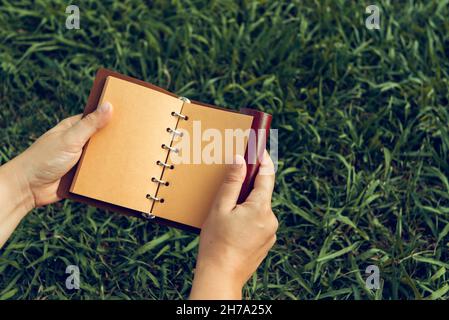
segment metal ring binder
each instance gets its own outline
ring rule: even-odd
[[[160,165],[166,168],[173,169],[174,169],[174,165],[165,163],[161,161],[158,160],[156,163],[158,165]]]
[[[167,128],[167,132],[172,133],[174,135],[179,135],[177,136],[181,137],[183,136],[183,132],[169,128]]]
[[[176,116],[184,120],[188,120],[188,116],[182,114],[174,111],[172,111],[171,114],[172,116]]]
[[[147,193],[146,198],[154,201],[159,201],[157,202],[163,203],[164,201],[164,199],[162,198],[158,198],[150,194],[148,194]]]
[[[164,198],[159,198],[148,193],[145,198],[162,203],[164,202]],[[169,146],[165,144],[163,144],[160,146],[164,149],[178,153],[180,149],[173,147]],[[178,130],[170,128],[167,128],[167,132],[174,134],[172,135],[177,135],[181,137],[183,136],[183,133]],[[174,169],[174,165],[168,164],[159,160],[155,163],[165,168]],[[188,116],[182,114],[174,111],[170,114],[184,120],[188,120]],[[159,179],[155,177],[152,177],[152,181],[163,185],[168,186],[169,182]],[[142,213],[142,217],[149,219],[154,219],[155,217],[154,215],[147,213]],[[185,97],[180,97],[178,98],[184,102],[190,103],[189,99]]]
[[[169,182],[168,181],[164,181],[159,179],[155,177],[152,177],[151,181],[152,180],[154,182],[165,185],[166,186],[170,185],[169,184]]]
[[[169,150],[173,152],[177,153],[180,151],[178,150],[180,149],[169,146],[165,145],[167,144],[162,144],[162,146],[160,146],[164,149]]]
[[[188,120],[188,116],[182,114],[174,111],[172,112],[171,113],[172,116],[176,116],[184,120]],[[181,100],[182,100],[182,101],[187,103],[191,103],[191,102],[188,98],[181,96],[177,98]]]
[[[179,96],[178,98],[184,102],[191,103],[191,101],[187,98],[183,96]]]
[[[150,220],[150,219],[154,219],[156,216],[152,214],[144,212],[141,213],[141,214],[143,218]]]

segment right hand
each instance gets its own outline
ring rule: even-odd
[[[246,282],[256,270],[276,241],[276,231],[278,227],[278,222],[271,208],[271,201],[274,184],[274,164],[265,150],[253,189],[244,203],[238,205],[237,201],[246,173],[246,167],[244,157],[236,156],[235,164],[231,165],[209,215],[204,224],[201,232],[198,258],[192,290],[190,299],[241,299],[241,290]]]

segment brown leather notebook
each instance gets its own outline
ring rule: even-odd
[[[243,109],[239,112],[216,107],[184,98],[148,83],[105,69],[100,69],[97,73],[84,113],[88,114],[104,101],[109,101],[113,106],[113,116],[109,124],[91,138],[84,148],[79,163],[63,177],[58,189],[58,195],[101,208],[147,219],[164,224],[198,232],[207,215],[226,172],[226,164],[232,162],[236,154],[244,155],[247,161],[247,175],[238,201],[243,202],[251,190],[260,162],[260,158],[266,146],[266,139],[271,122],[271,115],[251,109]]]

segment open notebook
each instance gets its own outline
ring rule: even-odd
[[[205,219],[226,172],[226,165],[238,154],[244,155],[249,163],[246,178],[238,201],[243,201],[250,191],[259,165],[259,157],[265,148],[266,135],[271,122],[271,115],[251,109],[243,109],[240,113],[188,100],[148,83],[101,68],[97,74],[84,114],[92,112],[104,101],[109,101],[113,106],[113,116],[109,124],[93,136],[84,149],[78,165],[62,179],[58,192],[61,197],[72,199],[102,208],[146,218],[181,228],[198,231]]]

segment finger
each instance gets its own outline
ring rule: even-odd
[[[73,116],[72,116],[61,121],[55,126],[46,132],[44,135],[60,131],[62,131],[66,130],[72,126],[72,125],[80,120],[82,116],[81,114]]]
[[[71,127],[76,123],[82,119],[82,114],[78,114],[73,116],[72,116],[65,119],[61,121],[58,125],[58,126],[62,126],[66,128],[70,128]]]
[[[54,128],[54,129],[61,130],[65,130],[71,127],[76,123],[82,119],[82,114],[78,114],[67,118],[59,122]]]
[[[95,132],[104,127],[110,120],[112,116],[112,105],[108,102],[103,102],[95,111],[87,115],[77,122],[72,125],[66,132],[66,141],[71,145],[83,146]]]
[[[246,175],[246,166],[245,159],[240,155],[236,155],[234,159],[234,163],[230,165],[226,174],[223,182],[216,196],[215,205],[221,210],[231,210],[236,207],[237,202],[241,189],[244,180]]]
[[[257,176],[254,183],[254,187],[247,198],[246,202],[250,202],[261,203],[266,201],[271,203],[271,199],[275,181],[274,169],[274,165],[272,160],[267,151],[265,149],[262,159]]]

